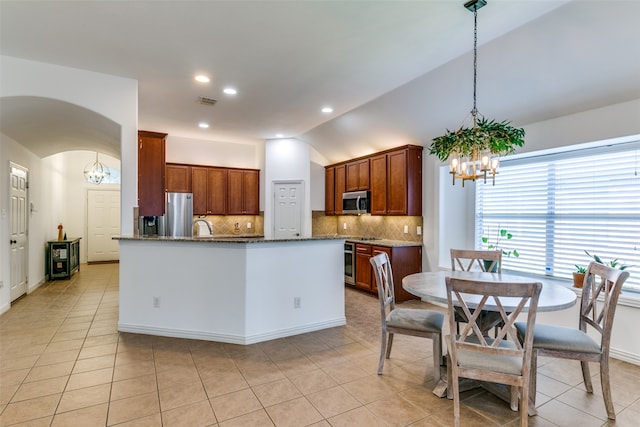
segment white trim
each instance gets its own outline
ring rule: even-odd
[[[46,282],[46,278],[42,278],[39,282],[32,286],[28,284],[27,294],[29,294],[36,290],[37,289]]]
[[[149,335],[202,340],[219,342],[243,345],[247,345],[280,338],[301,334],[329,328],[342,326],[346,325],[346,317],[314,323],[292,328],[288,328],[261,334],[256,334],[247,336],[186,330],[167,328],[152,327],[122,323],[118,323],[118,332],[136,333]]]
[[[610,353],[610,357],[619,360],[640,366],[640,355],[635,354],[611,348]]]

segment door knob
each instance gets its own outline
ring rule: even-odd
[[[10,244],[14,244],[17,243],[17,240],[10,240]]]

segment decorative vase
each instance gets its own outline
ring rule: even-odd
[[[573,286],[576,288],[582,288],[585,276],[585,273],[581,273],[575,272],[573,274]]]

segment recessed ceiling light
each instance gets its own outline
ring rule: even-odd
[[[278,138],[283,138],[284,136],[283,134],[279,133],[275,135],[277,139]]]
[[[199,127],[204,129],[209,128],[209,124],[205,122],[200,122],[198,125]]]
[[[228,95],[235,95],[237,94],[237,90],[235,88],[229,87],[227,87],[223,89],[223,92]]]
[[[321,108],[322,113],[329,114],[327,113],[331,113],[333,112],[333,108],[328,106]]]
[[[210,78],[204,75],[197,75],[196,77],[195,75],[195,80],[202,83],[206,83],[210,82]]]

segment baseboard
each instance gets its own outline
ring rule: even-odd
[[[6,312],[10,310],[11,305],[12,304],[8,303],[1,306],[0,307],[0,315],[4,314]]]
[[[233,344],[246,345],[315,331],[335,327],[346,325],[346,318],[343,317],[338,319],[315,323],[292,328],[288,328],[265,333],[250,335],[229,334],[165,328],[160,328],[145,326],[122,323],[118,323],[118,331],[123,332],[169,337],[193,339],[220,342]]]
[[[46,278],[42,278],[39,282],[32,286],[30,284],[28,287],[27,294],[29,294],[36,290],[38,288],[45,283],[46,283]]]
[[[626,362],[636,365],[640,365],[640,355],[619,350],[612,348],[610,350],[610,357]]]

